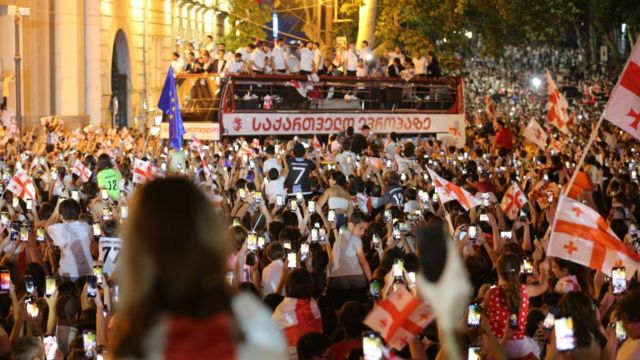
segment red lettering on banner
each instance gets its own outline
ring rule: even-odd
[[[410,118],[408,116],[405,121],[405,129],[409,130],[412,129],[412,125],[411,125],[412,123]]]
[[[286,131],[290,131],[292,125],[291,121],[289,117],[286,117],[283,126],[283,130]]]
[[[293,119],[293,122],[292,131],[300,131],[300,125],[301,127],[300,119],[301,118],[297,117]]]
[[[322,130],[322,126],[324,119],[323,117],[318,117],[317,119],[316,117],[314,129],[317,132]]]
[[[414,129],[419,130],[422,128],[422,123],[419,118],[414,118],[413,123],[413,125]]]
[[[422,129],[426,130],[430,129],[431,125],[431,118],[429,117],[425,117],[424,122],[428,125],[422,127],[424,128]]]
[[[282,126],[282,117],[278,117],[275,121],[273,125],[273,130],[276,131],[280,131],[280,130]]]
[[[313,131],[314,122],[314,118],[310,117],[306,117],[303,122],[303,128],[305,131],[309,131],[309,130]]]
[[[324,130],[329,131],[333,130],[334,121],[333,118],[329,117],[325,119]]]
[[[354,127],[355,119],[352,117],[348,118],[345,118],[345,128],[350,126],[353,127]]]
[[[252,129],[255,133],[255,131],[260,131],[261,127],[261,125],[259,121],[258,121],[256,117],[253,117],[252,125]],[[237,132],[240,132],[241,128],[241,126],[234,126],[234,130]]]

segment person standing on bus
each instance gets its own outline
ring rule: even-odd
[[[253,73],[258,74],[265,74],[266,59],[266,55],[262,48],[262,44],[258,44],[258,46],[251,46],[252,50],[250,56],[250,67]]]
[[[272,54],[271,60],[273,68],[276,74],[284,74],[287,72],[286,55],[283,38],[282,40],[281,38],[276,40],[275,44],[271,52]]]
[[[213,73],[222,73],[225,69],[227,62],[225,59],[225,51],[225,49],[218,50],[218,57],[213,62]]]
[[[418,77],[425,77],[427,73],[427,65],[428,61],[425,57],[421,55],[419,51],[415,51],[414,54],[412,61],[415,69],[415,76]]]
[[[435,54],[433,51],[429,51],[427,58],[428,56],[427,76],[430,77],[438,77],[442,76],[441,71],[438,60],[435,56]]]
[[[343,65],[346,72],[346,76],[356,76],[358,58],[355,52],[355,44],[350,43],[347,51],[343,53]]]
[[[305,158],[306,151],[302,143],[296,142],[293,148],[293,157],[287,157],[285,164],[286,164],[286,172],[287,174],[285,182],[285,187],[287,188],[289,196],[296,196],[297,194],[308,195],[312,193],[309,181],[309,175],[316,169],[316,164],[312,161]]]
[[[181,73],[183,71],[184,67],[184,61],[180,58],[180,53],[176,52],[173,52],[173,56],[171,64],[171,67],[173,71],[174,75],[174,77]]]
[[[320,44],[317,42],[315,42],[313,47],[314,57],[314,63],[316,66],[316,71],[318,71],[322,69],[324,64],[324,57],[322,52],[320,48]]]
[[[242,54],[240,53],[236,53],[233,60],[229,62],[226,69],[226,73],[229,74],[243,73],[245,68],[245,63],[242,59]]]
[[[313,49],[313,42],[309,41],[306,45],[306,47],[301,48],[300,53],[300,74],[304,75],[308,75],[314,73],[316,66],[314,60],[315,55]]]

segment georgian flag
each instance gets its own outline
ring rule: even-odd
[[[323,329],[322,325],[321,314],[318,305],[314,299],[300,299],[285,297],[283,301],[277,306],[272,316],[274,322],[283,332],[286,338],[290,348],[295,349],[298,339],[308,332],[318,332],[322,333]]]
[[[528,201],[527,197],[523,192],[520,187],[517,183],[513,182],[504,195],[501,202],[500,207],[510,220],[515,220],[520,210]]]
[[[569,197],[561,196],[557,208],[549,240],[547,251],[548,255],[565,259],[600,271],[610,276],[612,268],[625,266],[627,278],[630,279],[640,267],[640,255],[624,244],[614,233],[600,214],[586,205]]]
[[[481,201],[477,200],[475,197],[465,190],[450,182],[441,177],[429,168],[427,168],[429,175],[433,182],[435,189],[443,204],[456,199],[464,209],[468,211],[473,207],[481,205]]]
[[[6,190],[10,191],[16,196],[26,201],[28,199],[34,199],[36,194],[36,190],[31,178],[27,174],[24,170],[18,170],[7,186]]]
[[[633,49],[616,86],[613,90],[604,111],[604,118],[629,133],[637,139],[640,139],[640,38]]]
[[[564,134],[568,134],[569,130],[567,125],[569,121],[568,104],[565,97],[559,90],[550,73],[546,70],[546,78],[549,96],[548,99],[548,109],[547,118],[548,122],[554,125]]]
[[[153,179],[156,174],[156,170],[154,166],[148,161],[144,161],[139,159],[135,159],[134,164],[133,179],[133,183],[137,183],[142,184]]]
[[[435,319],[435,318],[428,305],[420,300],[402,286],[398,290],[392,293],[385,299],[375,305],[364,321],[365,325],[380,333],[381,337],[391,346],[399,351],[413,338]]]
[[[72,168],[72,173],[78,175],[84,183],[90,180],[92,173],[93,172],[80,161],[81,160],[76,159]]]
[[[120,131],[120,137],[124,144],[124,147],[126,151],[130,151],[134,146],[134,139],[132,135],[128,131],[127,127],[123,127]]]
[[[546,132],[533,117],[527,126],[523,131],[523,136],[528,140],[535,144],[542,149],[545,150],[547,145],[547,140],[548,136]]]

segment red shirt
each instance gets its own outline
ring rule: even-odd
[[[510,129],[506,127],[502,127],[497,131],[495,139],[495,144],[496,144],[498,148],[504,148],[510,150],[513,148],[513,135]]]
[[[495,286],[490,289],[487,295],[488,297],[487,314],[490,326],[494,334],[498,339],[502,338],[507,322],[510,316],[510,310],[507,306],[503,286]],[[513,331],[513,337],[511,338],[518,340],[523,339],[526,325],[529,305],[529,301],[525,285],[521,285],[521,304],[518,310],[518,329]]]

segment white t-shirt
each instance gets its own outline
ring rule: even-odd
[[[265,66],[266,54],[260,49],[256,49],[251,53],[252,69],[255,71],[265,71]]]
[[[358,58],[354,51],[349,50],[342,54],[346,57],[345,58],[346,71],[356,71],[357,61],[358,63]]]
[[[262,286],[262,296],[264,297],[270,294],[275,293],[275,291],[281,278],[284,264],[282,260],[275,260],[265,267],[262,274],[261,284]]]
[[[111,277],[116,268],[122,246],[122,239],[118,238],[104,237],[99,238],[99,260],[103,262],[103,269],[104,273]]]
[[[346,176],[350,174],[350,166],[355,169],[356,156],[354,152],[348,151],[344,151],[337,155],[336,155],[335,159],[339,166],[339,170]],[[349,156],[351,159],[351,163],[349,163]]]
[[[266,176],[268,173],[270,169],[275,168],[277,169],[279,174],[283,173],[282,172],[282,167],[276,158],[272,157],[270,157],[264,162],[263,167],[263,172]]]
[[[91,274],[93,263],[93,259],[91,253],[91,248],[92,234],[90,225],[84,222],[76,221],[50,225],[47,229],[47,231],[52,240],[54,245],[60,248],[61,255],[59,265],[60,266],[59,273],[64,276],[75,278]]]
[[[363,245],[361,239],[355,236],[354,237],[350,231],[346,230],[341,234],[340,234],[334,244],[332,251],[332,266],[329,277],[356,276],[365,274],[364,273],[358,261],[357,252],[362,251]]]
[[[303,48],[300,52],[300,70],[303,71],[307,71],[312,72],[313,70],[314,53],[313,51],[308,49],[309,48]]]
[[[318,69],[324,68],[323,67],[323,54],[321,50],[319,49],[315,49],[314,52],[314,61]]]
[[[241,72],[242,71],[245,64],[243,61],[238,61],[234,60],[230,61],[227,66],[226,69],[226,73],[230,74],[237,73]]]
[[[289,54],[287,58],[288,67],[289,69],[289,73],[298,73],[300,69],[300,63],[296,56],[292,55],[294,54]]]
[[[286,69],[285,62],[285,51],[284,47],[280,46],[274,46],[274,47],[271,52],[272,52],[273,62],[276,69],[277,70],[284,70]]]
[[[275,203],[277,195],[282,195],[285,199],[287,195],[286,189],[285,191],[284,187],[284,183],[285,179],[284,177],[279,177],[278,179],[274,180],[265,181],[264,190],[266,196],[269,203]]]
[[[426,74],[427,66],[427,60],[424,56],[419,58],[413,58],[413,62],[415,70],[415,74],[418,75],[422,74]]]

